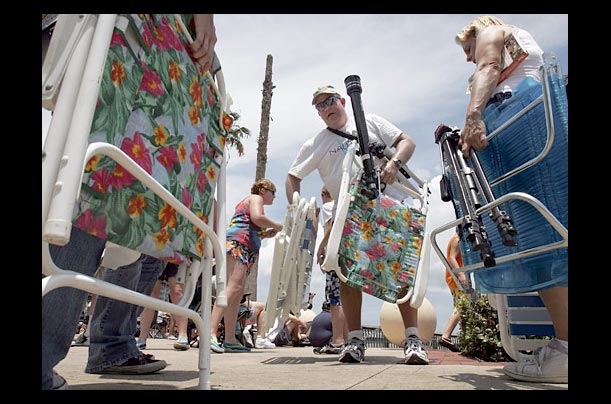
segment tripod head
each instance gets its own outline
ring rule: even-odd
[[[436,129],[434,133],[435,137],[435,143],[438,144],[445,140],[450,140],[456,143],[452,143],[453,146],[457,145],[459,140],[461,131],[458,127],[451,127],[444,124],[440,124]]]

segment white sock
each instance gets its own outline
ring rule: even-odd
[[[364,339],[362,330],[356,330],[354,331],[349,331],[348,336],[349,339],[353,338],[357,338],[364,341]]]
[[[415,336],[419,338],[418,328],[416,327],[407,327],[405,330],[405,335],[407,339],[410,336]]]

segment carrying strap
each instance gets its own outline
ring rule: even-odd
[[[327,131],[328,130],[340,136],[350,140],[357,140],[357,137],[353,135],[348,134],[339,130],[330,128],[331,127],[327,127]]]
[[[350,140],[356,140],[357,138],[356,136],[348,134],[339,130],[330,128],[331,127],[327,127],[327,131],[328,130],[340,136]],[[410,174],[402,167],[400,167],[399,170],[403,175],[406,179],[407,179],[411,178]],[[360,155],[359,151],[357,149],[356,155]],[[390,157],[386,159],[390,160]]]

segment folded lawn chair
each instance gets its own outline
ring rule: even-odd
[[[503,344],[507,352],[515,358],[519,349],[512,348],[508,337],[515,332],[522,338],[512,318],[520,318],[516,311],[523,310],[525,314],[541,311],[540,303],[531,298],[523,299],[516,295],[527,294],[568,280],[568,102],[563,78],[556,64],[547,60],[542,67],[542,84],[527,78],[516,90],[513,96],[497,107],[489,106],[483,116],[489,132],[489,146],[466,161],[458,151],[459,129],[440,125],[435,134],[442,151],[442,163],[444,170],[442,200],[453,202],[458,219],[431,231],[432,244],[439,257],[455,279],[458,272],[467,272],[474,288],[482,293],[497,294],[495,298],[500,319],[506,323],[501,325],[507,331]],[[438,233],[454,228],[461,225],[464,268],[451,269],[435,238]],[[515,306],[511,303],[517,300],[535,304]],[[550,336],[549,331],[544,331],[544,337]],[[546,321],[544,316],[536,321]],[[539,339],[541,345],[546,339]]]
[[[536,292],[517,294],[489,294],[488,298],[491,305],[498,313],[501,342],[506,353],[517,362],[523,360],[537,348],[547,343],[547,341],[555,336],[554,328],[547,309],[539,296]]]
[[[312,228],[317,209],[316,200],[313,196],[309,202],[295,191],[293,200],[287,211],[283,230],[276,235],[275,239],[271,278],[266,307],[263,330],[259,330],[259,335],[267,335],[268,331],[285,322],[291,312],[298,316],[301,309],[305,309],[308,303],[314,252],[314,245],[316,240],[312,238]]]
[[[360,100],[360,79],[356,76],[348,76],[345,81],[348,93],[352,99],[352,104],[357,124],[358,138],[352,142],[344,159],[343,174],[336,214],[329,239],[326,258],[321,267],[326,271],[335,270],[340,280],[373,296],[392,303],[403,303],[409,300],[412,307],[418,308],[422,304],[428,283],[429,253],[429,241],[425,231],[429,192],[428,184],[420,179],[405,166],[400,168],[396,182],[390,186],[397,199],[382,193],[377,168],[391,159],[392,153],[386,145],[370,144]],[[362,167],[353,178],[351,174],[353,165],[358,164],[356,158],[357,141],[361,156],[374,156],[378,160],[364,159]],[[346,273],[342,272],[339,260],[343,261]],[[407,291],[405,295],[398,299],[403,291]],[[408,204],[410,198],[414,203]]]
[[[209,338],[211,272],[212,254],[216,257],[218,302],[226,305],[225,280],[225,209],[224,144],[231,120],[226,114],[224,82],[219,63],[215,60],[215,78],[193,62],[188,52],[191,36],[179,15],[59,15],[42,70],[42,106],[54,111],[51,124],[43,143],[42,250],[42,296],[55,288],[68,286],[133,304],[188,317],[203,336],[199,359],[199,388],[210,389],[210,359]],[[187,272],[186,295],[179,304],[168,303],[91,277],[58,268],[49,254],[49,244],[65,245],[69,242],[72,225],[107,241],[107,251],[118,250],[136,257],[143,253],[171,262],[192,264]],[[194,290],[194,282],[203,271],[204,285],[202,315],[187,308]],[[212,213],[215,192],[217,196],[216,216]]]

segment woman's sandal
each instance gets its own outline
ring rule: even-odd
[[[450,351],[455,352],[460,352],[460,350],[451,340],[444,337],[441,337],[438,344],[449,349]]]

